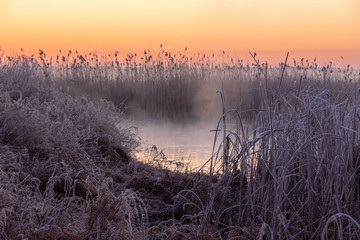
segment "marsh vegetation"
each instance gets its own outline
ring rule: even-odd
[[[93,53],[83,54],[68,52],[51,59],[40,50],[39,56],[0,56],[0,237],[6,239],[276,239],[360,239],[360,180],[359,97],[358,86],[360,71],[350,67],[318,66],[315,60],[302,60],[298,62],[269,66],[256,60],[252,64],[233,59],[217,62],[204,54],[195,60],[183,53],[176,55],[163,51],[154,56],[147,50],[141,55],[129,54],[122,59],[117,52],[104,58]],[[161,119],[190,124],[197,121],[214,122],[212,151],[203,168],[195,170],[180,161],[171,161],[156,147],[148,150],[146,163],[138,161],[134,157],[139,148],[139,138],[124,123],[128,117],[156,121]]]

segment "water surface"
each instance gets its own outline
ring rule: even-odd
[[[184,163],[188,163],[193,168],[197,168],[203,166],[211,156],[215,132],[210,130],[216,129],[216,123],[213,124],[201,122],[193,123],[174,123],[166,121],[149,121],[129,120],[128,124],[135,127],[138,135],[141,139],[142,145],[142,150],[145,151],[150,149],[154,146],[165,154],[167,160],[184,161]],[[137,155],[140,159],[144,157],[143,152],[141,152]]]

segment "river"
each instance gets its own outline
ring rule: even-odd
[[[148,152],[156,146],[156,148],[159,152],[162,151],[165,155],[167,160],[172,161],[181,161],[185,163],[188,163],[191,168],[198,168],[204,165],[211,157],[214,140],[215,132],[210,130],[216,129],[216,122],[212,124],[199,121],[195,123],[175,123],[167,121],[149,121],[127,120],[127,125],[134,127],[136,134],[141,138],[141,151],[137,154],[137,158],[140,160],[148,161],[149,156]]]

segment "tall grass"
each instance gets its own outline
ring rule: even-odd
[[[138,144],[136,139],[128,129],[120,129],[117,125],[121,119],[118,111],[111,103],[104,101],[93,103],[84,98],[74,98],[57,90],[54,86],[44,75],[40,75],[26,62],[1,65],[0,74],[0,209],[0,239],[100,239],[107,235],[116,238],[142,238],[145,234],[144,227],[147,217],[144,204],[134,191],[122,189],[121,185],[124,181],[118,169],[129,164],[131,154]]]
[[[260,108],[259,83],[264,76],[256,65],[247,63],[241,60],[229,59],[221,61],[216,61],[217,57],[213,55],[200,55],[196,57],[192,57],[186,52],[176,54],[162,50],[156,54],[147,50],[140,54],[120,54],[116,52],[105,56],[100,56],[93,52],[82,54],[76,51],[61,52],[55,57],[49,57],[41,50],[37,56],[20,55],[11,57],[2,57],[2,64],[26,63],[27,67],[32,69],[49,80],[54,81],[59,88],[73,96],[87,95],[94,99],[105,99],[113,102],[116,107],[127,109],[126,114],[138,117],[147,117],[156,119],[163,118],[180,121],[212,118],[221,107],[221,103],[213,95],[218,90],[222,90],[225,95],[230,108],[241,109],[247,117],[254,117],[256,113],[252,110]],[[353,81],[358,78],[358,72],[349,66],[345,69],[339,68],[333,68],[331,62],[326,66],[318,66],[315,60],[303,60],[291,64],[291,71],[288,67],[285,78],[299,81],[301,75],[304,80],[323,81],[331,81],[336,80]],[[269,75],[278,75],[280,66],[268,66],[266,62],[258,66],[266,70]]]
[[[0,73],[0,236],[5,239],[27,238],[38,239],[355,239],[360,238],[360,214],[357,210],[360,206],[360,167],[359,112],[358,71],[350,68],[338,69],[331,66],[320,67],[315,63],[304,60],[291,66],[269,67],[266,63],[244,64],[240,61],[217,65],[204,58],[193,62],[183,54],[178,60],[164,52],[155,58],[147,52],[142,59],[131,54],[122,62],[114,55],[102,61],[94,53],[83,56],[70,53],[51,62],[41,51],[39,59],[24,56],[1,58]],[[130,157],[138,144],[130,130],[122,128],[118,105],[124,102],[129,104],[130,112],[142,109],[146,116],[184,118],[189,119],[203,115],[198,113],[202,108],[206,112],[210,99],[220,85],[227,104],[217,103],[218,113],[223,106],[223,114],[214,130],[215,137],[212,156],[201,171],[168,171],[158,167],[166,158],[154,148],[151,153],[153,166],[138,162]],[[236,129],[228,128],[229,122],[236,123]],[[104,97],[112,102],[97,100]]]
[[[230,142],[230,146],[221,153],[221,147],[214,151],[211,161],[210,174],[218,178],[215,183],[210,179],[207,195],[207,202],[198,213],[204,218],[199,227],[201,233],[210,238],[239,238],[282,239],[324,239],[350,239],[359,238],[360,231],[358,222],[360,216],[356,210],[359,206],[359,181],[358,136],[359,106],[357,85],[340,81],[303,81],[301,87],[285,77],[283,84],[292,84],[293,88],[284,89],[277,77],[269,75],[260,86],[260,101],[261,108],[257,115],[252,129],[245,130],[241,118],[237,111],[231,110],[222,115],[235,115],[238,119],[239,127],[237,132],[221,128],[221,120],[216,131],[218,139],[222,131],[226,131],[226,136],[219,139],[224,146]],[[186,195],[189,200],[197,192],[192,192]],[[209,234],[209,228],[214,230]],[[224,164],[230,165],[224,168]]]

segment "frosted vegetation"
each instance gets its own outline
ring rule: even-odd
[[[272,67],[254,60],[254,65],[227,58],[219,62],[203,54],[193,60],[184,53],[176,56],[164,51],[153,57],[148,50],[140,56],[129,55],[122,59],[117,53],[102,58],[94,54],[60,53],[58,57],[50,59],[41,50],[38,56],[1,56],[0,75],[0,238],[6,239],[272,239],[360,239],[360,181],[359,92],[356,84],[360,79],[360,72],[349,67],[318,66],[316,61],[304,60]],[[129,116],[141,118],[166,118],[179,121],[207,120],[215,111],[224,113],[217,126],[213,154],[202,170],[192,171],[178,161],[168,162],[165,156],[155,148],[148,151],[149,161],[142,163],[133,158],[139,144],[131,129],[122,127],[123,118]],[[220,95],[226,97],[226,103],[212,100],[216,90],[221,90]],[[231,131],[226,127],[229,121],[238,125]]]

